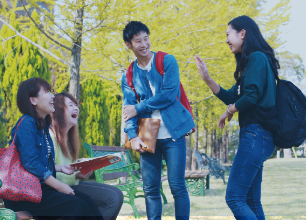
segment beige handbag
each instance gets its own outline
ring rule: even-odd
[[[138,121],[138,127],[137,134],[140,139],[146,144],[147,148],[141,148],[144,150],[154,154],[155,152],[157,138],[160,125],[160,119],[146,118],[139,118]],[[131,143],[128,139],[128,135],[127,137],[124,146],[125,149],[132,149],[131,144]]]

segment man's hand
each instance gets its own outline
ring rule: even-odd
[[[137,114],[137,112],[135,108],[135,105],[127,105],[123,107],[123,117],[125,122],[131,118],[135,117]]]
[[[138,137],[134,137],[136,138],[133,138],[130,140],[131,144],[133,150],[138,152],[143,153],[146,151],[141,148],[147,148],[147,147],[143,141]]]

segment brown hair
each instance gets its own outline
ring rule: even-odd
[[[65,111],[67,107],[65,104],[65,97],[69,98],[69,99],[77,105],[78,105],[78,101],[69,93],[68,92],[64,92],[62,93],[56,94],[54,100],[54,104],[55,112],[51,114],[52,120],[52,124],[51,129],[55,135],[57,143],[58,143],[64,156],[73,160],[74,162],[78,157],[80,145],[80,144],[78,132],[78,126],[76,125],[70,128],[68,132],[68,135],[65,131],[66,124],[65,115]]]
[[[38,97],[38,94],[42,87],[45,91],[51,90],[51,86],[46,80],[36,77],[25,80],[19,85],[19,87],[17,93],[17,105],[19,109],[22,114],[26,114],[35,119],[36,125],[39,130],[46,127],[46,124],[51,124],[51,118],[48,114],[45,118],[41,118],[37,112],[36,111],[30,100],[30,97]]]

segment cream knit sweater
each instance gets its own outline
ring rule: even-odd
[[[60,147],[56,141],[55,134],[53,133],[51,129],[50,130],[50,135],[52,139],[54,145],[55,157],[55,163],[58,165],[65,165],[73,163],[74,162],[70,159],[65,157],[62,152]],[[71,175],[69,175],[59,172],[57,172],[56,175],[56,180],[57,178],[60,182],[65,183],[71,186],[74,185],[78,185],[79,182],[80,181],[75,179],[75,173]]]

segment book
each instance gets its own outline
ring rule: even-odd
[[[83,175],[91,171],[92,170],[96,170],[110,165],[121,161],[121,153],[115,153],[113,154],[108,154],[106,155],[93,158],[82,158],[81,161],[78,161],[69,165],[72,167],[76,167]]]

